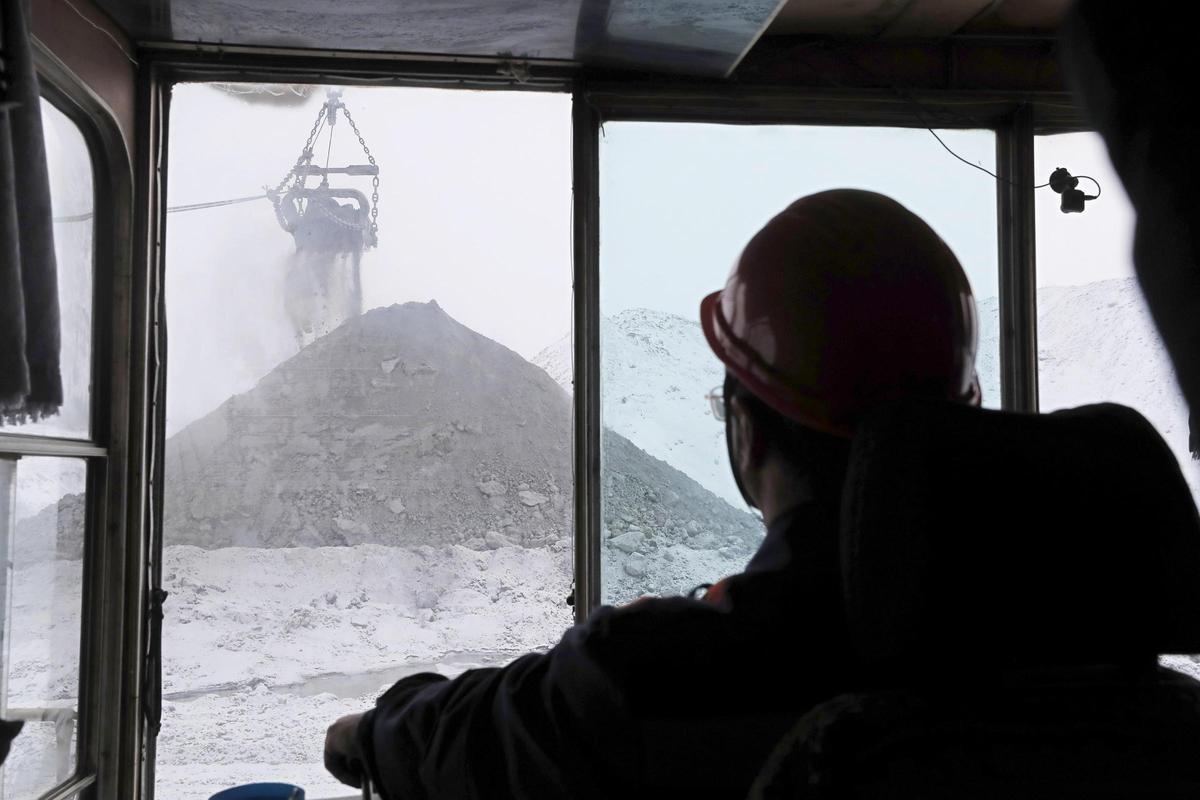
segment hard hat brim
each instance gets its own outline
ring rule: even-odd
[[[755,368],[753,352],[725,330],[729,323],[722,324],[720,300],[724,290],[718,290],[703,298],[700,305],[700,317],[701,327],[709,346],[728,371],[754,395],[785,416],[818,431],[843,438],[852,438],[853,428],[829,422],[828,409],[819,408],[821,404],[797,391],[783,389],[778,375],[768,381],[767,376],[758,374],[763,368]]]

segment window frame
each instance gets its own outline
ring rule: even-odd
[[[140,457],[133,371],[137,356],[136,274],[134,270],[132,238],[133,192],[130,155],[115,114],[94,90],[43,45],[35,41],[35,60],[44,93],[80,127],[91,151],[95,194],[93,316],[92,441],[106,449],[104,469],[89,469],[89,503],[84,555],[84,604],[78,761],[81,781],[95,781],[83,794],[119,797],[120,744],[131,739],[139,717],[126,701],[130,667],[136,653],[141,607],[139,586],[126,580],[141,560],[142,519],[136,512],[140,488]],[[49,797],[68,797],[79,789],[68,784]]]
[[[1010,300],[1006,311],[1002,305],[1002,345],[1001,368],[1006,372],[1010,395],[1004,409],[1036,414],[1040,409],[1038,383],[1039,376],[1038,361],[1035,192],[1039,184],[1034,171],[1035,142],[1038,136],[1094,130],[1086,123],[1083,110],[1069,96],[1065,99],[1045,99],[1016,110],[998,141],[998,165],[1002,164],[1007,183],[998,182],[1001,254],[1007,252],[1008,272],[1002,272],[1002,292],[1007,290]]]
[[[1039,344],[1037,328],[1037,292],[1035,200],[1031,191],[1027,197],[1028,208],[1023,212],[1027,215],[1029,230],[1027,241],[1021,244],[1028,252],[1027,261],[1022,272],[1022,277],[1027,283],[1025,290],[1028,319],[1024,321],[1024,329],[1030,340],[1031,351],[1027,368],[1029,372],[1028,380],[1033,386],[1032,406],[1026,410],[1036,414],[1041,411],[1040,398],[1038,393],[1039,367],[1037,356]],[[1033,173],[1037,137],[1071,133],[1100,133],[1093,127],[1083,123],[1081,118],[1071,120],[1054,119],[1049,121],[1037,120],[1040,124],[1031,127],[1027,139],[1028,152],[1022,157],[1027,160],[1029,174]],[[1155,322],[1155,330],[1161,341],[1161,335]]]
[[[110,757],[107,750],[108,726],[100,722],[118,718],[121,641],[103,633],[113,630],[114,613],[119,616],[131,595],[123,585],[120,568],[129,530],[123,513],[128,482],[127,466],[128,418],[125,347],[127,339],[129,279],[128,238],[120,235],[131,214],[128,154],[114,117],[103,101],[42,44],[35,41],[34,60],[43,99],[65,115],[81,131],[91,160],[93,203],[90,434],[84,439],[0,431],[0,457],[15,459],[26,457],[80,458],[86,462],[85,519],[81,600],[78,694],[76,714],[76,756],[73,774],[43,795],[43,800],[72,797],[100,783]]]
[[[992,130],[996,138],[996,196],[999,281],[1001,406],[1005,411],[1037,412],[1037,360],[1033,148],[1035,134],[1083,129],[1079,108],[1061,94],[1032,95],[1028,92],[932,91],[912,95],[869,89],[828,90],[794,87],[662,83],[626,84],[608,82],[578,87],[575,123],[576,191],[586,188],[576,199],[575,447],[576,459],[576,576],[577,619],[581,621],[601,604],[600,377],[599,330],[599,143],[605,121],[845,126],[973,128]]]
[[[353,57],[349,54],[333,54],[337,63],[325,65],[291,51],[260,48],[165,47],[142,57],[143,86],[139,99],[139,131],[148,145],[138,165],[139,213],[139,228],[143,230],[147,256],[145,270],[153,301],[150,313],[149,369],[146,375],[148,399],[144,412],[146,441],[150,449],[147,473],[146,581],[142,589],[147,616],[144,622],[142,697],[126,700],[156,718],[161,706],[161,680],[153,675],[161,662],[162,576],[163,539],[162,534],[163,458],[166,436],[165,405],[170,328],[165,309],[167,149],[172,87],[183,82],[251,82],[485,90],[512,90],[571,93],[575,69],[567,63],[542,62],[538,66],[486,58]],[[140,735],[141,753],[138,766],[138,797],[147,800],[154,798],[156,734],[148,723]],[[573,201],[579,203],[578,186]]]
[[[89,567],[94,555],[96,531],[102,529],[105,523],[103,498],[106,482],[108,449],[103,442],[106,426],[99,425],[106,404],[95,388],[103,359],[96,346],[105,340],[103,312],[98,313],[98,300],[103,294],[104,277],[100,273],[95,236],[101,221],[97,213],[93,218],[92,266],[93,284],[92,288],[91,373],[89,391],[89,434],[85,439],[32,433],[12,433],[0,428],[0,458],[14,461],[19,477],[21,459],[30,457],[82,460],[86,464],[83,564],[84,586],[81,592],[77,704],[71,723],[77,730],[75,766],[70,776],[47,790],[45,798],[66,797],[95,782],[95,770],[88,757],[92,717],[86,710],[93,688],[87,678],[95,672],[88,660],[87,644],[92,623],[88,610],[94,606],[88,579]],[[41,98],[69,119],[83,136],[93,171],[92,202],[95,209],[101,196],[96,175],[98,171],[94,144],[73,100],[39,72]],[[34,708],[28,710],[45,712],[49,709]]]
[[[294,50],[167,43],[141,53],[138,130],[135,279],[144,305],[133,315],[147,339],[131,365],[114,363],[113,375],[128,376],[136,396],[129,410],[129,445],[142,444],[147,461],[130,474],[129,497],[140,499],[146,526],[130,525],[123,533],[145,558],[129,561],[139,579],[125,589],[138,597],[135,613],[128,615],[124,646],[139,662],[128,666],[138,677],[123,687],[122,706],[137,718],[133,728],[116,734],[122,763],[112,765],[136,776],[137,797],[154,797],[154,735],[142,734],[143,708],[156,706],[157,684],[143,682],[161,642],[146,623],[162,613],[154,598],[160,596],[162,469],[167,332],[161,288],[165,274],[165,153],[171,86],[183,81],[240,81],[572,92],[574,339],[573,445],[575,616],[581,622],[600,605],[601,491],[600,468],[599,145],[604,121],[718,122],[724,123],[986,128],[996,133],[1002,408],[1036,412],[1037,383],[1032,151],[1035,134],[1085,129],[1078,109],[1066,93],[1015,91],[928,91],[912,97],[873,89],[824,90],[801,86],[760,86],[688,81],[653,83],[632,76],[628,81],[594,80],[575,64],[487,58],[449,58],[386,54],[300,53]],[[964,105],[972,109],[972,124],[962,122]],[[131,796],[97,789],[98,797]]]

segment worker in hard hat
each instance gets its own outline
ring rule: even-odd
[[[326,767],[352,786],[365,771],[383,798],[452,797],[620,797],[665,796],[743,797],[773,744],[816,703],[854,687],[855,665],[845,625],[839,586],[838,515],[850,441],[862,416],[892,400],[917,396],[975,404],[981,400],[975,371],[976,321],[973,297],[959,261],[929,226],[894,200],[866,191],[836,190],[804,197],[773,218],[746,246],[724,289],[703,299],[700,310],[703,333],[728,372],[716,413],[725,420],[731,467],[747,502],[761,510],[768,533],[745,570],[714,585],[702,599],[663,598],[599,609],[547,653],[526,655],[503,668],[472,670],[453,680],[427,673],[398,681],[369,712],[336,721],[326,736]]]

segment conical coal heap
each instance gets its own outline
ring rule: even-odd
[[[434,302],[397,305],[368,312],[313,343],[265,376],[253,390],[234,397],[172,437],[166,449],[165,535],[167,543],[212,547],[234,546],[275,547],[369,542],[403,546],[497,540],[538,547],[569,536],[570,528],[570,418],[570,398],[544,372],[501,345],[460,325]]]
[[[477,550],[517,546],[554,549],[567,555],[572,533],[571,401],[567,394],[546,372],[505,347],[459,324],[433,302],[398,305],[370,311],[314,342],[266,375],[252,390],[233,397],[168,440],[165,447],[164,543],[214,549],[234,546],[264,548],[379,544],[407,548],[458,544]],[[700,580],[712,580],[740,569],[761,539],[762,524],[609,429],[602,436],[604,594],[615,599],[686,590]],[[20,535],[46,541],[47,557],[78,558],[82,551],[83,497],[69,494],[48,511],[21,523]]]

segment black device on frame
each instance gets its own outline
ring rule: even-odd
[[[1067,169],[1059,167],[1050,175],[1049,184],[1053,191],[1062,195],[1060,208],[1063,213],[1080,213],[1084,211],[1086,201],[1095,200],[1100,196],[1100,187],[1098,182],[1087,176],[1073,176]],[[1081,177],[1096,183],[1097,189],[1097,195],[1088,195],[1077,188]]]

